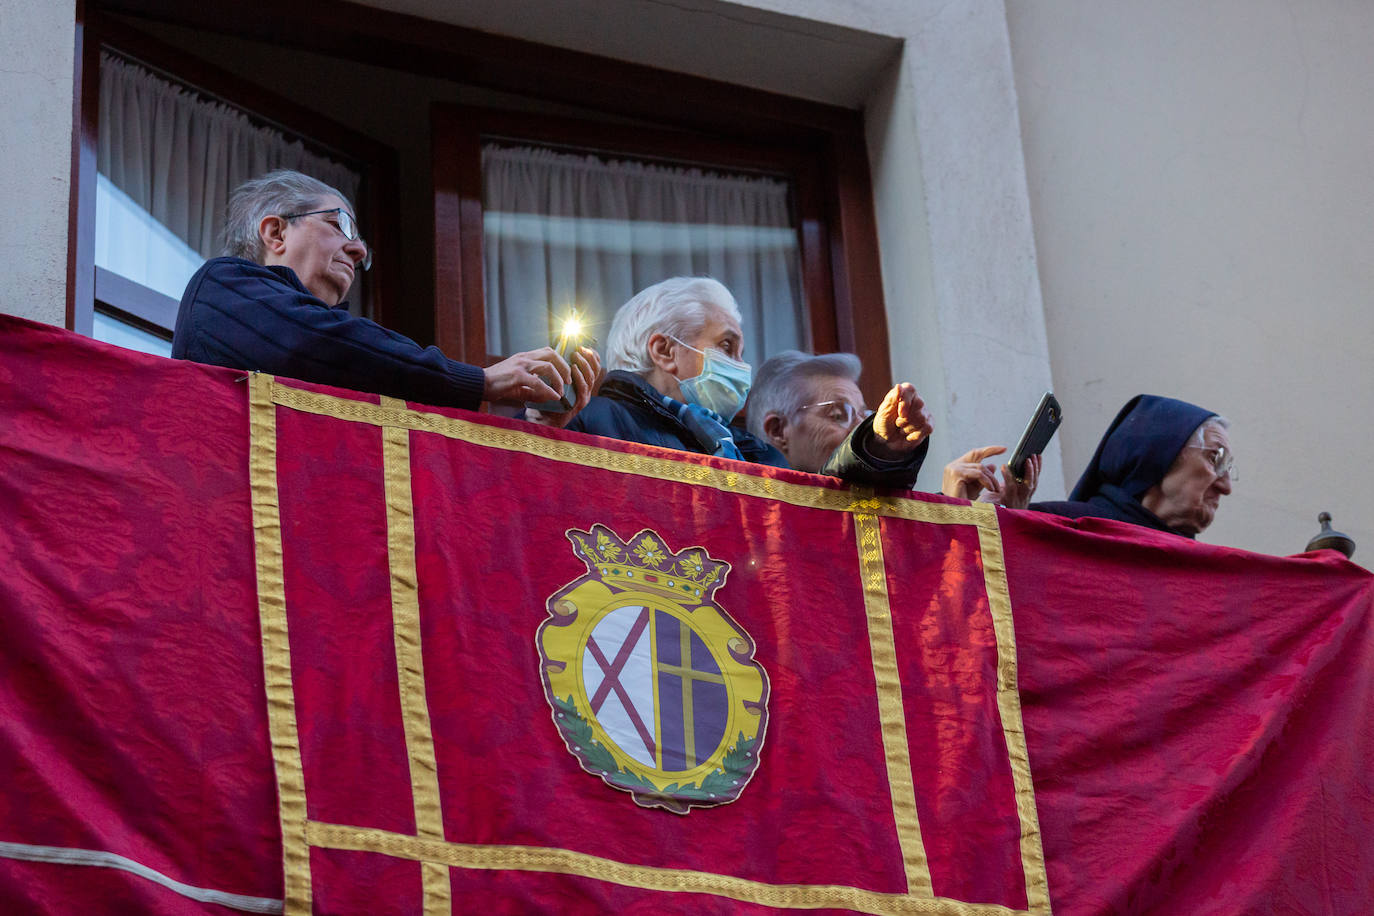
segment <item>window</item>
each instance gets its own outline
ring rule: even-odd
[[[725,173],[680,165],[646,162],[499,142],[482,145],[484,312],[487,351],[502,355],[544,345],[555,338],[562,316],[577,308],[595,337],[604,343],[615,309],[639,290],[671,276],[712,276],[732,291],[741,309],[745,339],[754,351],[774,352],[806,345],[800,281],[799,236],[792,215],[790,183],[782,177]]]
[[[786,280],[767,285],[792,290],[785,306],[771,293],[750,309],[792,314],[793,331],[777,331],[762,322],[751,334],[751,359],[796,343],[820,352],[851,349],[865,360],[864,392],[874,398],[890,385],[885,318],[862,113],[399,14],[367,5],[340,17],[311,4],[258,5],[250,16],[224,0],[177,5],[157,0],[118,0],[119,22],[102,15],[105,0],[84,5],[89,24],[83,45],[102,40],[165,76],[248,112],[255,123],[280,129],[336,162],[359,167],[363,186],[358,214],[385,270],[405,265],[385,279],[377,267],[368,275],[370,317],[467,362],[483,364],[500,350],[524,345],[495,319],[528,307],[491,302],[493,321],[488,317],[482,149],[534,149],[558,156],[594,157],[602,165],[773,185],[787,209],[786,225],[765,225],[796,252]],[[78,237],[94,225],[95,170],[82,164],[94,160],[96,82],[82,71],[80,135],[90,148],[77,150],[71,295],[78,304],[95,264]],[[194,47],[202,61],[162,44],[155,57],[112,37],[134,20],[178,47]],[[575,272],[571,293],[619,306],[624,292],[588,289],[586,272]],[[540,310],[557,307],[562,288],[546,278]],[[257,80],[292,98],[289,103],[250,84]],[[650,281],[648,270],[625,283],[639,288]],[[79,307],[73,305],[73,326],[83,330]],[[93,74],[97,69],[89,50],[82,57]]]
[[[95,164],[91,243],[92,296],[75,304],[75,327],[101,340],[150,353],[169,355],[179,300],[190,277],[207,258],[219,256],[225,209],[230,192],[241,182],[275,168],[291,168],[319,178],[358,202],[369,166],[364,159],[353,159],[226,98],[252,98],[257,110],[283,110],[288,106],[261,96],[201,63],[117,23],[100,21],[94,136]],[[376,297],[375,282],[362,279],[349,296],[353,311],[367,311]]]
[[[818,160],[806,151],[774,145],[723,141],[690,133],[441,104],[433,112],[437,262],[440,266],[435,318],[441,347],[459,349],[470,362],[549,343],[555,322],[569,305],[591,312],[595,335],[603,342],[613,311],[640,289],[673,275],[710,274],[730,287],[741,307],[748,353],[755,362],[786,348],[833,350],[838,346],[830,251]],[[458,267],[445,274],[445,262]]]
[[[166,345],[144,347],[168,356],[177,305],[188,280],[205,260],[218,255],[228,194],[242,181],[275,168],[291,168],[314,176],[356,199],[361,176],[347,167],[307,150],[304,144],[271,127],[254,123],[247,113],[162,76],[115,51],[106,48],[100,57],[100,101],[95,243],[97,338],[109,340],[109,332],[123,324],[141,328],[145,333],[134,340],[165,338]],[[120,341],[129,339],[127,331],[119,330]]]

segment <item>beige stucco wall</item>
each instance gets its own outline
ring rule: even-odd
[[[1000,3],[968,2],[953,5],[906,1],[867,5],[903,38],[902,51],[864,104],[894,374],[914,382],[932,405],[936,426],[931,449],[917,487],[938,492],[943,464],[970,448],[985,445],[1013,446],[1043,391],[1051,387],[1049,352],[1038,278],[1005,14]],[[1063,495],[1063,472],[1058,441],[1047,448],[1040,497],[1057,499]]]
[[[1124,0],[1060,0],[1006,3],[1055,383],[1069,418],[1062,434],[1071,474],[1086,462],[1103,428],[1126,398],[1142,390],[1183,397],[1229,415],[1243,476],[1203,539],[1273,553],[1297,553],[1316,530],[1319,509],[1335,512],[1336,526],[1363,542],[1356,560],[1374,557],[1374,491],[1369,482],[1369,418],[1374,412],[1374,311],[1367,302],[1374,288],[1374,41],[1374,6],[1349,0],[1323,0],[1297,7],[1274,0],[1128,2]]]
[[[0,286],[0,311],[58,325],[65,321],[69,191],[70,179],[75,0],[45,0],[39,4],[20,0],[0,0],[0,129],[0,199],[5,205],[5,218],[0,221],[0,260],[6,265],[6,283]]]

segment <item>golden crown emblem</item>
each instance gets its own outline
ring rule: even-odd
[[[709,603],[712,593],[723,583],[730,564],[711,559],[704,550],[693,547],[674,554],[655,533],[646,528],[624,542],[604,525],[594,525],[589,532],[573,529],[566,532],[576,552],[588,566],[588,571],[612,589],[646,591],[663,595],[685,605]]]

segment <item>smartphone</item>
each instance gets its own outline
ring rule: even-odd
[[[571,366],[575,354],[580,345],[595,343],[591,338],[584,339],[580,317],[575,317],[566,322],[553,347],[565,361]],[[540,403],[527,403],[527,406],[547,413],[560,413],[569,410],[574,406],[576,394],[572,382],[564,386],[563,393],[558,400]]]
[[[1021,437],[1010,459],[1009,466],[1013,474],[1019,478],[1023,476],[1027,459],[1032,455],[1039,455],[1050,441],[1062,420],[1062,411],[1059,403],[1052,392],[1047,391],[1042,397],[1031,419]]]

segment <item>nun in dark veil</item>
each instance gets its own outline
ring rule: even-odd
[[[1096,517],[1126,522],[1192,538],[1210,522],[1221,496],[1230,492],[1232,460],[1224,421],[1217,414],[1184,401],[1142,394],[1129,401],[1113,420],[1068,501],[1034,503],[1028,508],[1069,518]],[[1206,438],[1194,439],[1203,432]]]

